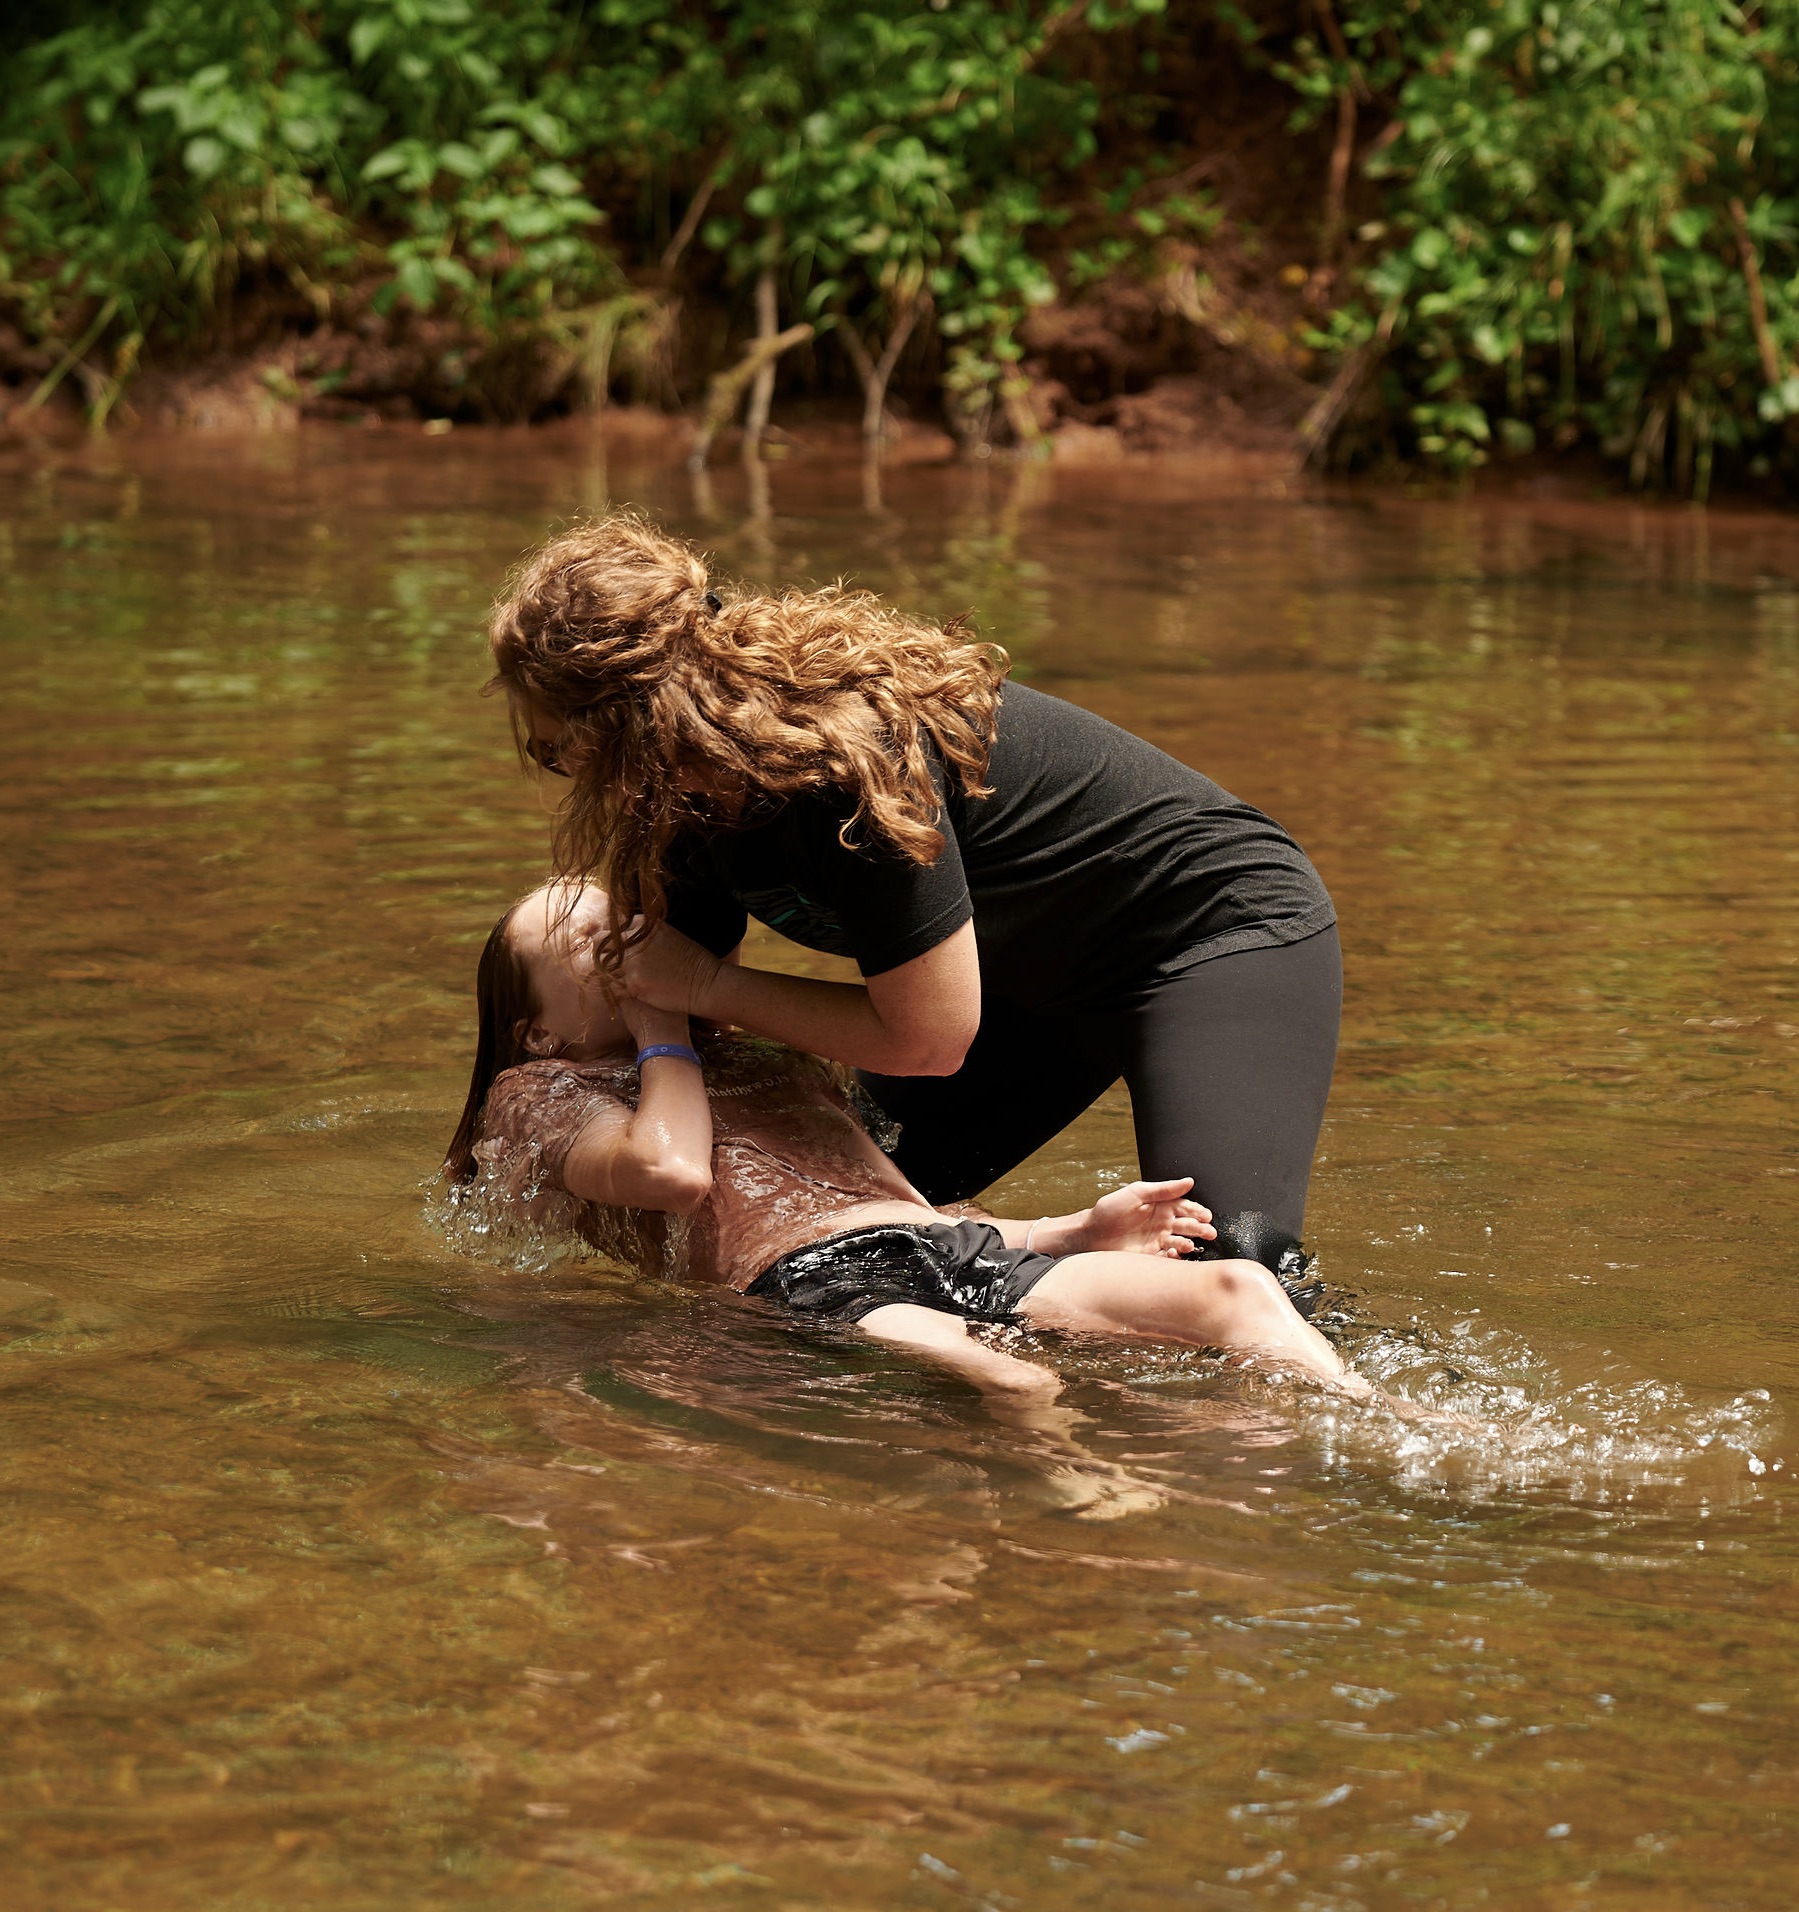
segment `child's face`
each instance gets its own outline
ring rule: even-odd
[[[526,1040],[533,1051],[582,1061],[632,1045],[633,1039],[622,1018],[608,1004],[596,970],[594,947],[608,920],[607,898],[597,887],[583,887],[568,909],[572,886],[549,883],[525,898],[514,914],[507,938],[531,976],[540,1007]]]

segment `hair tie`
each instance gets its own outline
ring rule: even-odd
[[[721,598],[713,591],[709,589],[704,593],[704,602],[709,613],[716,614],[722,611],[723,605]]]

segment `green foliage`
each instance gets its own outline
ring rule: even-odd
[[[426,309],[446,298],[489,330],[580,300],[611,281],[611,262],[592,235],[601,218],[563,157],[575,142],[550,87],[537,82],[564,29],[553,5],[477,8],[467,0],[331,0],[306,17],[275,0],[155,0],[134,29],[98,18],[21,54],[0,128],[0,290],[40,338],[68,338],[96,305],[113,304],[118,334],[204,332],[239,285],[272,274],[323,307],[328,285],[383,269],[392,274],[382,296]]]
[[[1783,0],[1745,8],[1717,0],[1339,0],[1339,46],[1302,37],[1279,64],[1300,95],[1302,119],[1355,85],[1391,112],[1391,138],[1365,167],[1385,187],[1384,217],[1363,233],[1377,248],[1359,307],[1338,314],[1331,343],[1390,338],[1388,396],[1418,451],[1454,469],[1483,461],[1495,439],[1511,449],[1589,439],[1628,464],[1637,483],[1664,479],[1704,496],[1716,447],[1778,455],[1799,403],[1799,5]]]
[[[1135,273],[1153,265],[1158,242],[1169,237],[1203,242],[1214,234],[1225,216],[1210,193],[1202,191],[1165,193],[1152,203],[1136,203],[1147,188],[1156,184],[1140,166],[1125,167],[1113,184],[1098,196],[1109,222],[1105,234],[1092,243],[1071,247],[1063,264],[1064,280],[1075,291],[1122,273]]]
[[[95,351],[111,351],[115,386],[146,339],[203,339],[258,287],[296,291],[324,314],[339,288],[371,289],[378,312],[439,310],[489,340],[603,338],[586,359],[606,363],[629,267],[655,262],[655,208],[679,192],[717,194],[699,240],[737,280],[778,245],[793,308],[880,323],[927,294],[952,348],[952,386],[978,406],[1016,363],[1018,319],[1056,289],[1029,244],[1046,217],[1039,183],[1091,155],[1091,92],[1038,69],[1059,33],[1081,24],[1081,6],[978,0],[949,5],[601,0],[584,8],[541,0],[325,0],[303,13],[274,0],[153,0],[133,26],[105,12],[23,51],[0,109],[0,296],[32,336],[75,358],[91,382]],[[636,217],[610,233],[603,210],[635,202]]]
[[[945,392],[976,433],[1021,354],[1014,335],[1027,307],[1054,298],[1056,287],[1030,246],[1048,216],[1039,183],[1092,157],[1093,89],[1055,78],[1043,62],[1058,34],[1081,19],[1081,8],[975,0],[942,7],[747,0],[702,12],[670,0],[615,0],[605,17],[631,27],[636,55],[612,68],[611,114],[634,138],[639,167],[707,157],[714,178],[736,189],[730,209],[705,222],[701,237],[738,277],[759,266],[773,242],[786,269],[790,304],[813,318],[840,313],[882,328],[919,297],[930,296],[941,335],[952,342]]]
[[[976,444],[997,412],[1029,438],[1018,331],[1029,307],[1211,239],[1220,208],[1181,182],[1195,154],[1146,130],[1205,112],[1157,91],[1181,59],[1189,93],[1207,82],[1192,50],[1223,21],[1294,96],[1294,124],[1325,145],[1349,96],[1363,175],[1381,198],[1350,256],[1342,307],[1318,322],[1313,347],[1379,362],[1386,420],[1402,451],[1460,470],[1502,451],[1593,442],[1648,481],[1705,493],[1715,456],[1790,463],[1799,434],[1799,0],[1308,0],[1308,32],[1276,31],[1227,0],[921,0],[315,0],[303,10],[277,0],[37,0],[12,33],[0,106],[0,313],[36,345],[103,418],[143,351],[241,337],[272,310],[433,316],[494,360],[548,354],[570,390],[598,397],[619,373],[666,392],[679,284],[742,312],[746,282],[773,262],[785,315],[879,342],[928,312],[951,421]]]

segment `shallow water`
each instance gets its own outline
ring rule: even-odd
[[[1786,1906],[1799,1847],[1793,1518],[1799,1250],[1799,535],[1789,520],[1586,505],[1267,496],[1180,470],[889,473],[879,513],[844,471],[778,467],[764,514],[729,471],[697,498],[683,474],[576,434],[401,439],[345,432],[235,445],[133,443],[0,466],[0,864],[5,884],[0,1371],[5,1486],[0,1844],[9,1907],[832,1906]],[[750,578],[854,576],[930,611],[974,610],[1032,681],[1131,725],[1286,820],[1326,873],[1344,918],[1349,1019],[1309,1224],[1364,1368],[1472,1423],[1445,1433],[1171,1351],[1047,1345],[1078,1421],[1022,1430],[888,1353],[795,1331],[745,1302],[621,1279],[590,1260],[525,1270],[452,1250],[421,1192],[459,1104],[474,953],[497,908],[539,873],[547,824],[479,687],[481,611],[505,565],[548,524],[610,500],[645,503]],[[1131,1170],[1127,1107],[1114,1096],[998,1193],[1025,1213],[1075,1205]]]

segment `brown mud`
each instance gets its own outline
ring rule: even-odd
[[[1288,330],[1275,323],[1290,287],[1246,293],[1211,333],[1176,325],[1165,307],[1168,288],[1110,282],[1076,303],[1044,308],[1027,325],[1031,401],[1042,435],[1034,445],[999,442],[973,454],[1063,466],[1164,469],[1186,486],[1243,485],[1256,495],[1283,496],[1325,488],[1438,496],[1466,493],[1558,503],[1631,499],[1634,506],[1685,516],[1687,501],[1630,493],[1621,474],[1588,448],[1505,457],[1459,480],[1394,465],[1345,474],[1312,457],[1299,425],[1320,391],[1298,338],[1302,289],[1292,291]],[[186,437],[230,443],[323,430],[411,439],[527,431],[545,443],[595,441],[657,466],[682,463],[696,442],[697,412],[636,403],[543,410],[529,423],[501,417],[462,418],[432,404],[432,353],[453,350],[454,329],[446,326],[281,338],[272,348],[218,354],[180,367],[149,366],[114,413],[106,436],[142,447]],[[0,457],[65,455],[94,442],[74,389],[33,410],[25,406],[43,359],[0,325]],[[785,392],[761,444],[760,462],[839,468],[861,456],[860,401],[843,393]],[[928,406],[911,413],[898,403],[880,464],[891,469],[970,462],[970,455]],[[1715,490],[1712,513],[1780,506],[1765,484]],[[734,427],[718,434],[709,461],[717,468],[740,462],[742,437]],[[307,388],[307,369],[330,363],[347,373],[324,394]]]
[[[1304,267],[1289,263],[1287,279],[1219,269],[1217,256],[1180,248],[1153,279],[1112,279],[1031,315],[1023,328],[1029,416],[1056,453],[1088,460],[1139,451],[1298,452],[1298,424],[1319,393],[1303,334],[1314,321],[1303,298]],[[302,327],[288,319],[250,341],[153,361],[138,375],[114,416],[115,430],[284,431],[308,419],[353,424],[447,421],[454,424],[544,422],[602,408],[585,398],[573,354],[544,338],[493,341],[449,319],[377,314],[365,300],[352,300],[348,316]],[[82,428],[87,396],[79,368],[41,405],[32,398],[53,367],[52,355],[0,326],[0,437],[57,436]],[[840,375],[841,349],[827,336],[789,368],[774,411],[776,424],[835,448],[835,423],[858,416],[861,405]],[[917,380],[891,401],[903,444],[926,435],[953,449],[931,391]],[[668,429],[687,429],[689,408],[677,404],[672,369],[662,404],[627,408],[665,415]],[[1000,422],[996,448],[1014,446],[1018,434]],[[701,382],[690,370],[681,387]]]

